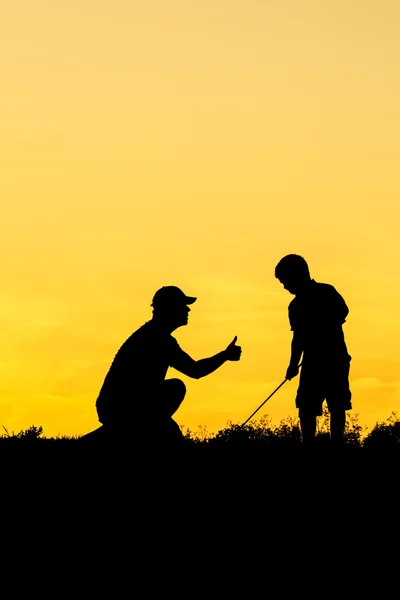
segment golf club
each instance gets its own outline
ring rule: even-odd
[[[248,423],[248,422],[260,409],[283,385],[287,380],[286,377],[283,382],[268,396],[252,414],[242,423],[241,427],[242,427]],[[302,363],[301,363],[297,366],[300,367]]]

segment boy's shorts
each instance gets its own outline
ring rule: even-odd
[[[349,385],[349,375],[351,356],[343,359],[329,362],[324,364],[312,361],[303,360],[303,365],[301,368],[299,385],[296,397],[296,406],[302,414],[305,412],[311,415],[318,416],[323,415],[322,406],[325,399],[330,413],[335,410],[352,410],[351,393]]]

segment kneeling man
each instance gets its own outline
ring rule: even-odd
[[[241,356],[241,347],[236,344],[237,337],[222,351],[213,356],[196,361],[183,351],[176,340],[171,334],[177,328],[188,324],[189,307],[197,298],[185,295],[183,291],[175,286],[164,286],[155,293],[152,303],[153,311],[152,319],[145,323],[126,340],[118,351],[105,378],[96,402],[96,407],[99,420],[107,430],[119,436],[132,438],[132,432],[140,438],[154,435],[167,441],[183,439],[179,427],[172,417],[184,399],[186,391],[185,384],[179,378],[165,379],[170,366],[189,377],[199,379],[215,371],[227,361],[238,361]]]

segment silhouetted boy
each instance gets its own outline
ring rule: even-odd
[[[165,440],[167,442],[182,440],[182,434],[179,427],[172,417],[184,399],[186,391],[185,384],[179,378],[165,379],[169,366],[189,377],[198,379],[212,373],[227,361],[239,361],[241,354],[241,347],[236,345],[237,337],[221,352],[214,356],[196,361],[181,349],[177,341],[171,334],[175,329],[188,323],[189,306],[195,302],[196,298],[187,296],[177,286],[165,286],[157,291],[152,300],[153,314],[152,318],[131,335],[119,349],[106,376],[96,402],[98,417],[106,430],[116,437],[125,436],[133,441],[136,435],[139,439],[153,438],[155,443]]]
[[[304,445],[309,446],[313,444],[316,432],[316,417],[322,414],[322,404],[326,399],[330,416],[330,432],[332,445],[339,446],[343,444],[346,418],[346,411],[351,409],[351,394],[349,386],[349,372],[351,357],[348,353],[342,328],[349,311],[345,301],[332,285],[317,282],[311,279],[307,263],[303,257],[295,254],[289,254],[280,260],[275,269],[275,276],[291,294],[295,295],[288,308],[290,326],[293,333],[290,362],[285,378],[289,380],[298,374],[300,361],[302,357],[300,379],[296,399],[296,406],[299,410],[300,423]]]

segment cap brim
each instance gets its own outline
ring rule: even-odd
[[[186,295],[186,299],[185,301],[187,305],[192,304],[197,300],[197,297],[187,297]]]

